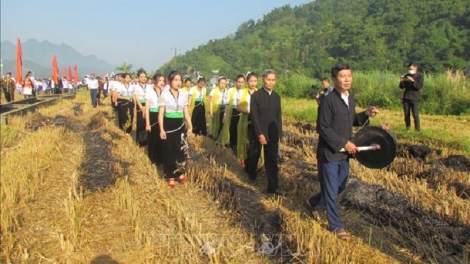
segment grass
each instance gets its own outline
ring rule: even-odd
[[[449,71],[444,73],[430,74],[424,74],[424,85],[421,91],[421,113],[433,115],[470,115],[470,80],[465,78],[462,71],[453,72]],[[353,90],[356,100],[357,105],[361,107],[376,106],[382,109],[397,110],[402,110],[401,100],[403,92],[398,86],[400,75],[392,72],[370,71],[366,72],[358,71],[354,71],[354,77]],[[312,94],[319,92],[311,89],[311,85],[315,84],[319,87],[321,87],[319,80],[315,80],[302,75],[293,74],[288,76],[281,75],[275,89],[284,97],[300,99],[305,98],[313,98]]]
[[[401,142],[422,143],[432,146],[443,148],[449,152],[462,153],[466,155],[470,155],[470,115],[459,116],[441,115],[432,115],[422,114],[420,115],[422,131],[419,133],[412,131],[407,133],[404,124],[402,111],[383,109],[379,108],[380,114],[370,120],[372,125],[387,124],[391,130]],[[306,99],[282,98],[283,115],[288,122],[304,122],[315,124],[317,116],[317,101]],[[357,108],[358,112],[365,109]]]

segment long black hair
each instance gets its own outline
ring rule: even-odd
[[[154,83],[157,83],[159,78],[161,77],[165,78],[165,77],[164,75],[160,73],[156,73],[152,78],[152,81],[153,79]]]
[[[140,69],[137,73],[137,77],[138,77],[142,74],[145,74],[147,77],[147,74],[145,70],[144,69]]]

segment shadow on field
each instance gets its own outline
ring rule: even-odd
[[[212,195],[214,199],[220,202],[223,208],[231,211],[235,216],[234,224],[241,227],[253,236],[255,248],[253,249],[257,252],[263,250],[263,246],[272,245],[272,251],[262,252],[268,256],[276,258],[288,257],[283,250],[288,246],[283,242],[282,250],[275,247],[281,243],[282,221],[279,210],[267,208],[262,204],[261,200],[264,195],[257,190],[241,184],[228,176],[228,172],[235,175],[239,175],[239,173],[228,167],[225,158],[232,158],[227,155],[218,155],[218,152],[223,151],[216,146],[212,140],[208,139],[202,139],[201,149],[191,154],[188,176],[200,186],[205,191]]]
[[[101,255],[93,259],[90,263],[91,264],[119,264],[119,262],[111,258],[110,256],[106,255]]]
[[[106,113],[100,112],[93,116],[83,133],[82,138],[85,144],[85,153],[84,160],[80,166],[80,186],[84,189],[85,193],[104,189],[114,184],[117,178],[127,174],[127,169],[130,165],[120,161],[111,155],[111,148],[115,147],[114,139],[121,138],[122,136],[115,133],[110,133],[109,139],[102,136],[107,132],[103,125],[104,119]]]
[[[81,115],[83,112],[82,106],[85,104],[80,102],[75,102],[73,108],[72,108],[74,112],[74,115],[77,116]]]

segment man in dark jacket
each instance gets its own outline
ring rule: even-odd
[[[333,85],[332,87],[328,78],[325,77],[321,79],[322,84],[323,88],[324,88],[322,92],[321,92],[317,95],[318,101],[318,103],[327,95],[333,91]]]
[[[276,83],[276,73],[272,70],[267,70],[262,74],[263,83],[263,87],[251,95],[250,104],[251,131],[249,131],[249,141],[248,156],[244,170],[248,173],[250,180],[253,184],[256,179],[257,166],[261,151],[261,147],[264,147],[265,172],[268,180],[267,192],[271,194],[280,195],[285,195],[278,185],[278,157],[279,141],[282,136],[282,124],[281,101],[280,97],[273,89]]]
[[[413,62],[408,65],[408,73],[400,77],[399,88],[404,89],[403,98],[402,97],[405,120],[406,129],[409,130],[411,125],[410,114],[411,111],[413,116],[414,122],[415,130],[420,132],[420,120],[419,116],[420,98],[421,97],[420,92],[423,86],[424,79],[422,74],[419,71],[417,64]]]
[[[372,107],[365,111],[356,114],[355,107],[355,100],[353,96],[349,91],[351,87],[353,79],[352,70],[348,64],[340,63],[331,68],[331,73],[335,87],[331,93],[323,98],[319,108],[318,126],[317,130],[320,136],[317,150],[318,172],[321,189],[320,193],[310,198],[306,201],[306,205],[316,219],[319,216],[318,211],[326,208],[328,221],[330,230],[336,233],[337,237],[341,239],[349,239],[350,235],[345,229],[336,204],[338,195],[345,189],[348,178],[349,170],[349,156],[358,152],[356,145],[351,141],[353,137],[352,127],[364,125],[368,123],[369,116],[375,116],[378,112],[376,108]],[[343,147],[347,152],[339,152]]]

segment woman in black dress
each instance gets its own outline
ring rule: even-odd
[[[181,72],[173,71],[168,75],[169,89],[165,91],[161,94],[158,120],[160,128],[160,136],[163,141],[162,146],[162,150],[165,154],[163,158],[163,168],[164,174],[170,188],[174,188],[176,177],[180,183],[186,182],[186,160],[188,157],[188,150],[187,135],[191,134],[193,129],[189,113],[188,100],[188,93],[181,90],[182,80]],[[188,129],[185,128],[185,120],[188,125]]]

